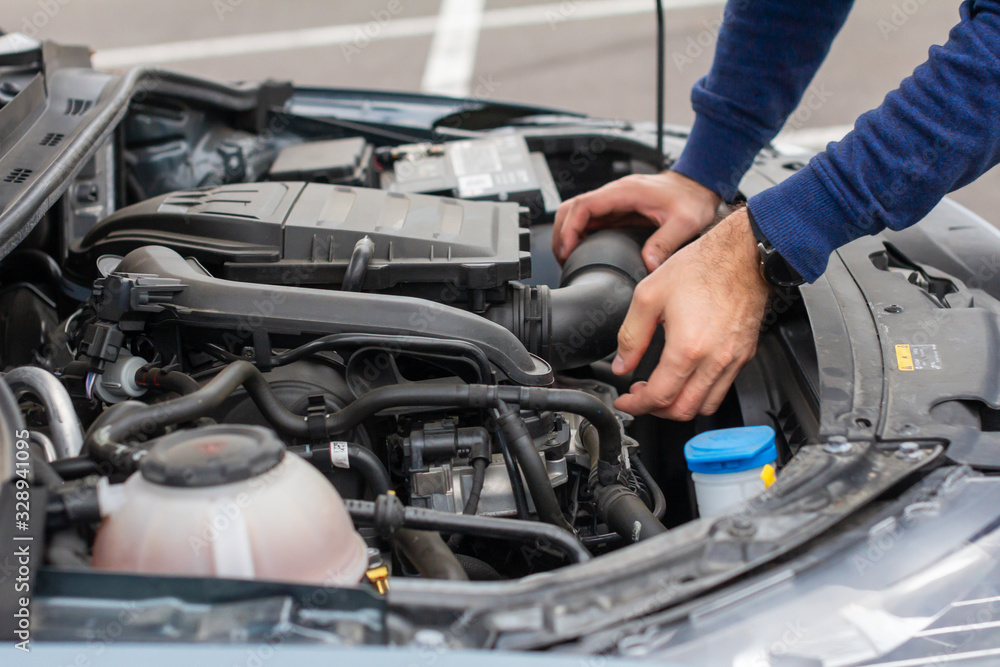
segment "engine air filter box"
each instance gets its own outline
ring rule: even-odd
[[[493,289],[530,276],[530,230],[521,227],[522,210],[517,204],[454,199],[327,184],[292,182],[269,182],[214,187],[172,193],[121,209],[103,221],[72,247],[66,269],[67,276],[87,287],[98,277],[97,264],[101,256],[123,256],[142,246],[163,245],[199,262],[214,277],[256,283],[337,288],[341,284],[357,241],[367,236],[374,242],[374,252],[361,289],[368,291],[391,290],[418,295],[447,286],[473,290]]]

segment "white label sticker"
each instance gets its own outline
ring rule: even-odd
[[[937,344],[922,344],[920,345],[911,345],[911,350],[914,369],[918,371],[923,370],[942,370],[942,363]]]
[[[479,174],[477,175],[463,176],[458,178],[458,183],[459,197],[463,198],[480,196],[494,187],[494,182],[493,177],[489,174]]]
[[[335,441],[330,443],[330,456],[332,464],[338,468],[349,468],[348,447],[348,442]]]

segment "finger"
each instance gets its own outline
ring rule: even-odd
[[[612,364],[613,372],[620,375],[630,372],[635,369],[649,345],[659,323],[663,307],[655,295],[656,287],[652,282],[643,281],[636,287],[627,313],[618,333],[618,353]]]
[[[571,208],[574,206],[575,198],[562,203],[557,210],[554,223],[552,236],[551,240],[553,253],[560,262],[562,262],[561,249],[560,234],[566,218]]]
[[[646,242],[642,251],[643,259],[649,271],[653,271],[661,265],[687,241],[694,235],[683,226],[672,222],[667,222],[658,229]]]
[[[699,371],[703,363],[693,356],[689,357],[682,357],[667,349],[644,387],[630,393],[623,403],[626,407],[624,411],[634,414],[644,414],[651,413],[675,419],[677,399],[690,381],[698,381]],[[708,382],[707,378],[699,381]]]
[[[663,413],[669,410],[688,380],[701,364],[702,354],[695,348],[682,348],[667,344],[659,363],[647,382],[634,384],[629,394],[620,397],[616,406],[625,411],[635,415],[651,413]]]
[[[581,195],[566,203],[566,211],[556,231],[554,228],[554,249],[557,257],[563,262],[578,244],[584,231],[592,219],[619,213],[627,213],[635,211],[641,194],[635,184],[627,180],[621,180],[607,185],[592,192]]]
[[[709,391],[699,411],[700,415],[709,416],[716,413],[727,396],[735,380],[742,368],[742,364],[734,364],[729,367],[726,370]]]

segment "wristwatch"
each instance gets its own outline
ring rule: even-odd
[[[755,238],[760,258],[759,268],[761,275],[767,283],[778,288],[787,288],[802,285],[805,281],[799,274],[778,252],[762,232],[749,208],[745,208]]]

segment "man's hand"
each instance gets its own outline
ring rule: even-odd
[[[715,193],[694,181],[676,172],[668,171],[655,175],[632,175],[564,202],[556,214],[553,236],[553,249],[558,261],[564,262],[583,237],[586,229],[644,224],[654,224],[660,228],[649,239],[643,249],[643,258],[650,271],[657,268],[686,242],[694,237],[713,221],[721,200]]]
[[[710,415],[718,409],[739,371],[754,355],[770,289],[759,273],[759,255],[746,211],[740,210],[731,215],[704,236],[681,250],[637,286],[629,311],[619,333],[619,351],[613,365],[614,373],[624,374],[634,370],[647,348],[658,324],[662,323],[665,329],[665,346],[659,363],[648,381],[635,383],[628,393],[617,400],[615,407],[635,415],[650,413],[660,417],[687,421],[699,414]]]

